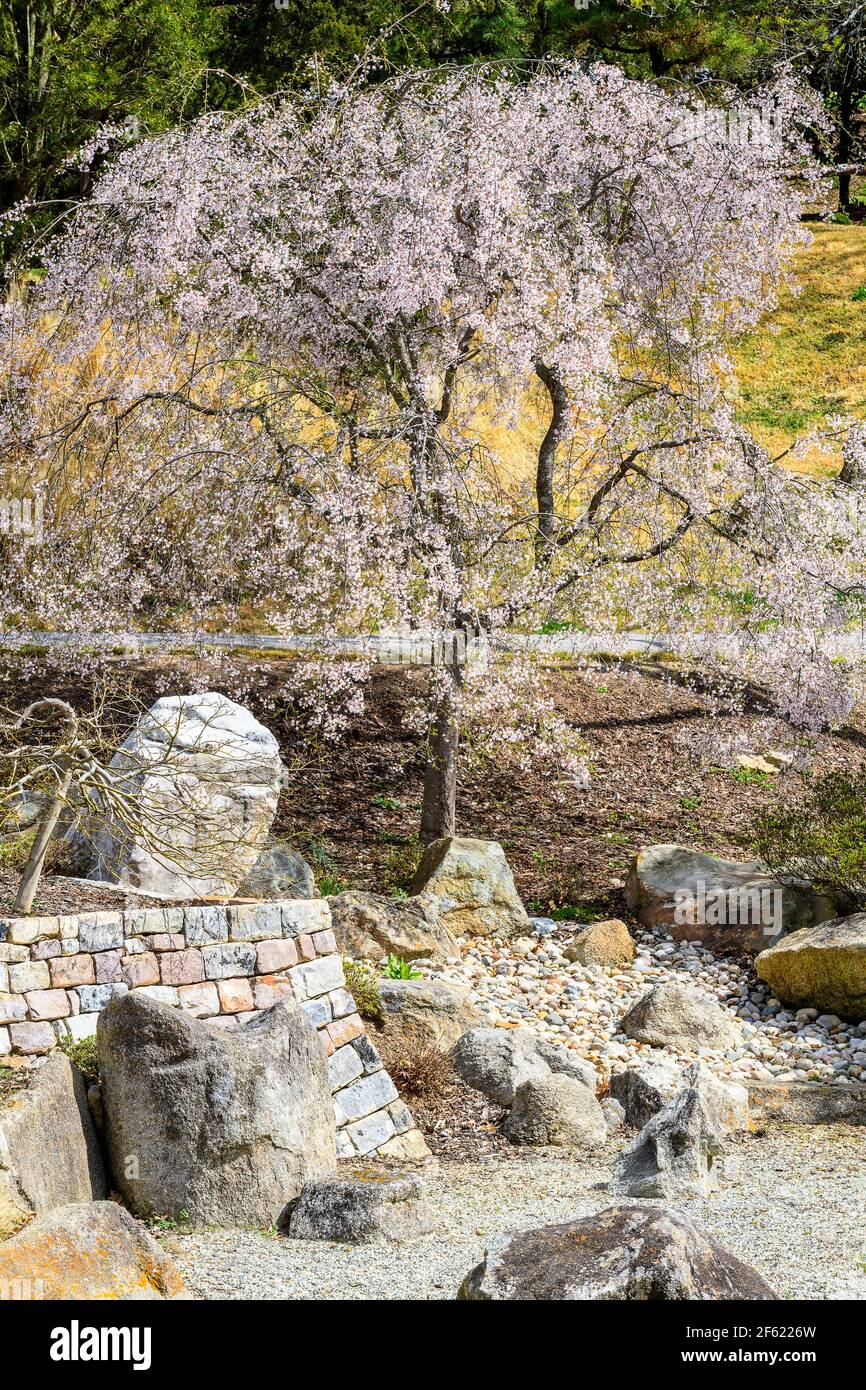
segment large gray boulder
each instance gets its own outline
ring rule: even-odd
[[[305,1182],[336,1167],[335,1120],[326,1056],[315,1028],[299,1005],[285,999],[234,1031],[223,1031],[134,992],[112,1001],[100,1016],[97,1033],[106,1139],[114,1182],[135,1213],[179,1217],[181,1213],[200,1224],[269,1226],[279,1219],[287,1203],[298,1197]]]
[[[238,896],[264,900],[311,899],[319,896],[312,867],[290,844],[272,843],[262,850],[249,872],[237,889]]]
[[[635,1140],[626,1149],[617,1161],[610,1190],[620,1195],[642,1198],[678,1199],[708,1196],[715,1186],[715,1160],[724,1150],[723,1136],[704,1097],[698,1088],[691,1086],[682,1091],[650,1120]]]
[[[815,1007],[821,1012],[858,1022],[866,1018],[866,913],[858,913],[793,933],[759,955],[755,963],[756,972],[783,1002],[795,1007]]]
[[[684,1076],[683,1068],[670,1058],[657,1061],[643,1062],[612,1074],[610,1080],[610,1095],[622,1105],[626,1123],[640,1129],[682,1089]]]
[[[783,886],[769,875],[766,867],[757,861],[737,862],[714,857],[672,843],[641,849],[633,861],[626,882],[627,905],[647,930],[662,927],[678,940],[699,940],[710,949],[720,951],[762,951],[782,934],[819,923],[835,915],[835,904],[804,880],[800,885]]]
[[[609,1094],[623,1106],[626,1123],[641,1129],[685,1087],[693,1085],[699,1088],[720,1132],[724,1134],[747,1129],[749,1124],[749,1094],[744,1086],[716,1077],[699,1063],[687,1070],[670,1058],[638,1064],[611,1075]]]
[[[471,1000],[470,991],[463,986],[427,979],[405,980],[381,979],[379,985],[381,1011],[378,1027],[385,1034],[436,1047],[447,1052],[463,1033],[481,1021],[481,1016]]]
[[[405,961],[424,958],[439,962],[459,954],[459,947],[454,937],[441,921],[433,901],[423,898],[390,899],[380,895],[353,890],[349,890],[330,898],[332,925],[340,951],[349,957],[377,962],[390,953]]]
[[[580,1082],[594,1093],[598,1085],[599,1077],[592,1063],[579,1056],[573,1049],[555,1044],[545,1040],[537,1039],[535,1049],[554,1074],[566,1075]]]
[[[530,935],[529,917],[518,895],[504,852],[498,842],[462,837],[450,837],[434,841],[426,847],[410,889],[411,895],[422,895],[432,900],[444,925],[455,935],[516,937]]]
[[[472,1301],[543,1301],[774,1300],[778,1297],[757,1271],[740,1261],[698,1227],[687,1214],[666,1208],[622,1204],[572,1222],[503,1234],[491,1243],[482,1262],[466,1276],[457,1298]]]
[[[368,1243],[376,1240],[403,1241],[429,1232],[432,1228],[432,1218],[424,1203],[424,1187],[419,1174],[384,1172],[380,1169],[353,1167],[351,1171],[307,1182],[290,1215],[287,1232],[289,1238],[354,1243]]]
[[[518,1086],[512,1107],[502,1127],[503,1132],[514,1144],[595,1149],[604,1144],[608,1131],[605,1115],[593,1092],[579,1081],[564,1074],[552,1074],[545,1077],[531,1079]]]
[[[122,884],[160,898],[232,897],[261,854],[276,812],[283,769],[276,739],[248,710],[216,692],[161,698],[140,720],[110,763],[126,793],[122,810],[109,804],[94,825],[78,824],[67,830],[66,840],[77,857],[86,846],[90,861],[88,878]]]
[[[506,1107],[512,1104],[517,1089],[527,1080],[544,1078],[554,1073],[565,1074],[580,1082],[594,1093],[598,1078],[592,1065],[576,1055],[573,1051],[541,1041],[527,1030],[477,1028],[465,1033],[453,1047],[450,1055],[456,1073],[466,1085],[479,1091],[496,1104]]]
[[[40,1066],[28,1088],[15,1092],[0,1108],[0,1237],[33,1213],[40,1214],[68,1204],[101,1199],[106,1194],[105,1177],[98,1142],[87,1101],[87,1089],[80,1072],[63,1053],[56,1051]]]
[[[538,1052],[533,1035],[527,1031],[490,1028],[477,1028],[466,1032],[452,1048],[450,1056],[455,1072],[466,1085],[480,1092],[496,1104],[507,1108],[512,1104],[517,1089],[526,1081],[534,1078],[539,1079],[552,1075],[547,1063]]]
[[[746,1087],[734,1081],[717,1077],[700,1063],[696,1063],[687,1073],[686,1084],[696,1087],[699,1091],[715,1126],[722,1135],[746,1131],[750,1126],[749,1093]]]
[[[634,1040],[661,1047],[669,1046],[692,1051],[701,1046],[718,1050],[737,1047],[740,1041],[740,1033],[734,1017],[690,984],[668,981],[656,985],[633,1004],[620,1021],[620,1031]]]
[[[65,1205],[42,1214],[11,1239],[0,1242],[0,1291],[0,1298],[64,1301],[96,1300],[149,1301],[187,1298],[184,1286],[175,1265],[153,1237],[123,1208],[110,1200]]]

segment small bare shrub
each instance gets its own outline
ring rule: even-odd
[[[410,838],[389,836],[389,847],[384,856],[380,872],[383,889],[394,896],[404,896],[408,894],[423,853],[423,846],[418,835],[414,833]]]
[[[379,1049],[394,1083],[403,1096],[422,1100],[427,1107],[433,1107],[444,1102],[455,1085],[455,1075],[450,1058],[434,1046],[416,1039],[395,1038],[390,1039],[386,1036],[378,1040]]]

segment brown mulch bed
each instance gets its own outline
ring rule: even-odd
[[[798,800],[804,784],[799,772],[746,781],[724,766],[705,766],[699,751],[713,739],[742,737],[746,751],[766,751],[761,714],[717,715],[707,697],[673,683],[663,672],[600,666],[552,668],[549,684],[560,713],[584,733],[593,775],[587,792],[559,786],[549,772],[489,766],[464,776],[458,799],[458,827],[464,833],[502,841],[524,900],[537,912],[570,905],[577,914],[623,913],[622,887],[631,858],[644,845],[674,841],[710,852],[744,859],[749,825],[759,808]],[[282,795],[275,833],[290,839],[311,860],[326,893],[354,886],[390,891],[406,887],[419,851],[417,835],[424,759],[417,738],[402,727],[402,712],[427,675],[402,668],[374,668],[363,715],[353,718],[339,742],[308,750],[287,729],[283,714],[290,686],[288,660],[255,660],[230,666],[175,657],[115,663],[118,675],[132,681],[139,699],[147,704],[160,695],[211,687],[234,695],[239,674],[245,686],[241,698],[280,738],[286,760],[295,770],[293,785]],[[0,665],[0,689],[6,704],[32,697],[35,692],[57,694],[85,708],[90,694],[82,674],[53,672],[44,665],[17,668],[8,656]],[[797,737],[813,772],[866,766],[866,726],[862,718],[843,733]],[[53,884],[43,893],[53,912],[61,909]],[[103,907],[105,902],[88,896],[87,905]],[[0,874],[0,896],[9,878]]]
[[[64,877],[46,875],[39,884],[32,915],[53,916],[89,911],[121,910],[167,905],[161,900],[84,884]],[[16,873],[0,869],[0,916],[11,913],[19,877]]]
[[[445,1093],[432,1097],[404,1094],[404,1098],[433,1155],[454,1160],[477,1161],[494,1155],[513,1154],[516,1148],[500,1133],[499,1124],[508,1112],[456,1079]]]
[[[107,911],[121,911],[151,908],[251,902],[251,899],[241,898],[232,899],[210,898],[166,899],[126,891],[59,875],[46,874],[40,881],[31,915],[56,916],[84,912]],[[19,877],[16,873],[0,868],[0,916],[11,914]]]
[[[649,844],[673,842],[734,858],[745,858],[749,827],[759,808],[798,801],[804,785],[798,772],[745,781],[725,767],[704,766],[699,750],[714,736],[729,740],[743,734],[748,750],[760,753],[766,748],[759,715],[714,716],[708,699],[649,675],[618,670],[559,670],[550,677],[560,713],[582,730],[590,751],[592,778],[588,791],[558,789],[548,771],[525,772],[489,767],[464,779],[458,797],[458,828],[464,833],[502,842],[520,892],[530,907],[542,912],[568,904],[591,913],[623,913],[623,883],[634,852]],[[413,844],[422,790],[422,763],[396,725],[402,672],[376,672],[367,718],[353,727],[344,747],[326,759],[282,803],[281,829],[298,843],[324,849],[347,886],[406,887],[404,872],[418,851]],[[813,773],[840,767],[866,767],[866,736],[860,727],[843,734],[810,736],[805,750]]]

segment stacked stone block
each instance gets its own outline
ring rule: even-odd
[[[65,1036],[78,1041],[95,1033],[98,1014],[113,996],[137,990],[221,1028],[235,1026],[287,996],[300,1004],[317,1028],[329,1058],[341,1158],[377,1155],[401,1159],[423,1158],[428,1150],[372,1044],[346,985],[325,899],[265,903],[136,909],[123,912],[93,912],[61,917],[0,918],[0,1053],[46,1054]]]

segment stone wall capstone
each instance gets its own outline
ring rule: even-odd
[[[338,1156],[346,1158],[374,1156],[413,1161],[428,1156],[427,1146],[389,1076],[348,991],[326,899],[293,900],[245,904],[180,906],[80,913],[76,916],[0,918],[0,1054],[47,1055],[64,1036],[79,1040],[95,1034],[98,1015],[113,996],[137,990],[221,1028],[235,1026],[289,995],[314,1022],[328,1057],[336,1115]]]

